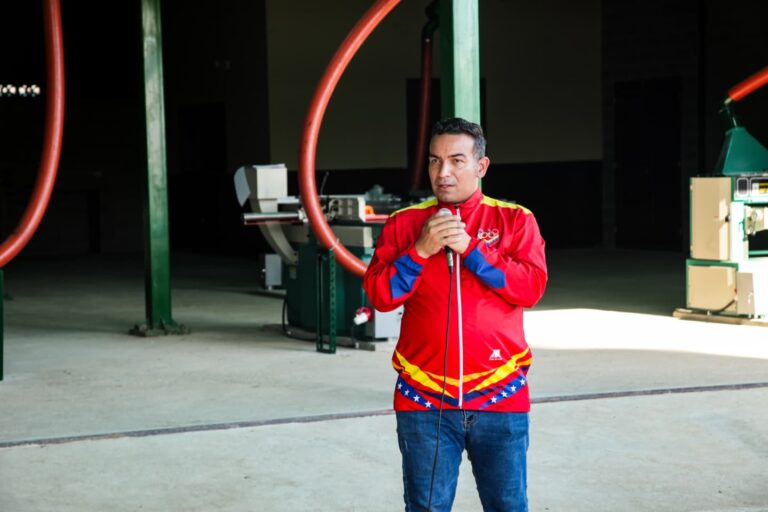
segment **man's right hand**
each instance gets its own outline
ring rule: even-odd
[[[465,224],[452,215],[439,215],[437,214],[430,217],[423,226],[421,235],[415,244],[415,248],[419,256],[423,258],[428,258],[437,253],[445,247],[460,242],[465,235]]]

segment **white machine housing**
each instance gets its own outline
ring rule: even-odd
[[[768,216],[768,175],[751,175],[747,176],[696,177],[691,179],[691,238],[690,257],[687,261],[687,308],[714,314],[735,315],[755,318],[768,316],[768,259],[758,251],[750,251],[748,236],[765,229]]]
[[[267,241],[277,254],[264,254],[262,266],[264,270],[262,285],[266,288],[283,285],[282,266],[287,265],[288,279],[296,279],[300,257],[295,247],[308,241],[310,229],[299,198],[294,196],[288,196],[288,172],[284,163],[263,165],[248,165],[240,167],[233,176],[236,194],[241,207],[249,205],[251,212],[243,214],[243,224],[258,226]],[[345,225],[344,222],[364,222],[366,218],[366,206],[365,195],[323,195],[326,202],[326,217],[339,241],[348,247],[373,249],[375,242],[372,227],[363,225]],[[373,339],[393,340],[399,337],[401,319],[404,310],[402,306],[393,311],[383,312],[375,310],[372,318],[365,326],[365,334]]]

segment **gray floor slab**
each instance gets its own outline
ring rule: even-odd
[[[23,447],[0,451],[0,503],[2,509],[22,512],[103,510],[124,511],[153,510],[204,511],[400,511],[401,485],[393,415],[375,417],[141,438],[91,441],[44,447]],[[532,511],[634,511],[663,512],[768,511],[768,491],[764,480],[768,467],[768,417],[765,406],[768,389],[658,397],[640,397],[538,405],[533,408],[529,490]],[[480,511],[469,464],[464,461],[454,511]]]
[[[332,356],[316,353],[313,344],[284,338],[279,329],[281,300],[254,293],[255,267],[247,261],[185,257],[174,266],[174,317],[192,328],[191,336],[135,338],[125,332],[143,317],[143,286],[140,258],[104,257],[15,262],[6,272],[7,290],[15,300],[6,301],[6,378],[0,388],[0,494],[1,512],[135,510],[193,511],[400,510],[401,484],[393,415],[367,415],[390,409],[394,376],[389,361],[393,344],[383,343],[374,351],[344,349]],[[550,289],[541,304],[526,316],[526,331],[536,358],[530,376],[533,398],[530,488],[532,511],[767,511],[768,499],[764,476],[768,471],[768,387],[741,389],[739,385],[768,385],[768,328],[711,324],[673,319],[669,313],[684,300],[681,260],[676,254],[590,251],[552,251]],[[463,465],[455,511],[480,510],[468,465]],[[56,444],[70,435],[85,439]],[[141,432],[140,437],[123,437],[124,432]]]

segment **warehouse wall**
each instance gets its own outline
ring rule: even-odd
[[[768,11],[768,4],[759,0],[712,1],[684,0],[670,3],[663,0],[630,1],[603,0],[603,124],[604,128],[603,173],[603,241],[606,246],[667,249],[688,253],[689,225],[689,177],[711,173],[723,142],[725,126],[718,111],[729,88],[766,65],[764,50],[768,42],[768,35],[760,26]],[[764,116],[768,105],[768,90],[761,90],[736,105],[738,113],[751,133],[768,146],[768,119]]]
[[[535,211],[550,247],[599,245],[601,241],[600,207],[602,151],[600,1],[592,0],[575,3],[562,0],[548,0],[536,3],[483,0],[480,4],[480,52],[483,125],[487,130],[492,167],[483,188],[488,194],[520,202]],[[407,95],[420,73],[419,34],[425,18],[426,0],[404,2],[396,7],[364,44],[346,71],[328,108],[319,141],[316,169],[327,174],[326,193],[360,193],[379,183],[386,191],[405,196],[410,180],[411,157],[415,99]],[[350,0],[335,3],[335,15],[327,19],[323,3],[295,0],[267,1],[271,162],[285,162],[292,171],[297,168],[301,130],[311,96],[330,58],[368,4]],[[439,94],[440,32],[436,33],[433,94]],[[581,215],[562,216],[560,208],[578,201]],[[291,179],[291,192],[297,192],[296,181]]]
[[[489,194],[518,201],[536,211],[549,247],[606,246],[670,249],[685,252],[687,232],[687,178],[712,169],[724,134],[716,111],[727,88],[766,65],[761,56],[768,36],[761,26],[768,4],[757,0],[543,1],[484,0],[480,1],[482,102],[492,166],[484,187]],[[295,174],[302,123],[313,90],[329,58],[370,2],[334,0],[332,13],[322,9],[330,3],[305,0],[235,0],[207,5],[163,0],[163,15],[171,237],[173,250],[252,255],[265,246],[258,230],[241,228],[231,180],[233,171],[243,163],[286,162],[292,171],[289,189],[296,192]],[[62,0],[67,80],[67,108],[62,161],[50,211],[24,255],[143,251],[143,207],[146,170],[139,2],[115,2],[107,13],[98,0]],[[326,193],[363,192],[377,182],[398,195],[407,193],[416,80],[419,74],[419,36],[428,0],[407,0],[397,7],[355,57],[328,109],[319,142],[318,171],[328,174]],[[1,99],[0,104],[0,238],[6,238],[18,221],[32,189],[41,150],[44,100]],[[0,83],[45,82],[40,2],[4,3],[0,20]],[[759,140],[768,141],[768,93],[760,91],[736,106],[746,126]]]
[[[490,139],[491,156],[500,163],[601,160],[600,70],[600,1],[590,0],[576,3],[563,0],[547,0],[537,3],[484,0],[480,3],[481,73],[485,83],[486,126]],[[412,0],[397,6],[361,48],[342,79],[327,112],[318,150],[318,169],[404,168],[408,165],[406,129],[407,119],[406,81],[420,76],[420,30],[426,19],[423,11],[429,2]],[[334,1],[334,15],[329,16],[326,3],[301,0],[267,0],[271,153],[273,161],[285,162],[290,168],[296,168],[301,130],[312,93],[328,61],[368,4],[354,0]],[[439,32],[436,44],[434,74],[439,77]]]

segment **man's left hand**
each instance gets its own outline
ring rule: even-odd
[[[464,230],[462,230],[461,233],[452,237],[453,241],[445,245],[458,254],[464,254],[471,240],[470,235]]]

